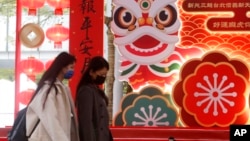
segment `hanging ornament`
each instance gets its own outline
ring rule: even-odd
[[[27,8],[28,8],[28,15],[32,15],[35,16],[36,14],[37,8],[43,7],[45,2],[45,0],[21,0],[21,5]]]
[[[21,72],[25,73],[32,81],[36,81],[35,80],[36,73],[37,74],[41,72],[44,71],[44,66],[43,62],[39,60],[34,57],[28,57],[28,59],[22,60],[21,60],[20,64],[20,68]]]
[[[25,24],[21,29],[19,34],[20,36],[20,40],[22,44],[28,48],[37,48],[41,46],[43,42],[45,37],[43,29],[37,24],[31,23],[27,23],[29,24]]]
[[[68,39],[69,37],[69,29],[65,27],[60,24],[58,24],[54,25],[54,26],[47,29],[46,33],[46,37],[51,40],[54,41],[54,48],[62,48],[62,41],[64,41]]]
[[[50,5],[50,6],[55,8],[54,14],[57,15],[63,15],[63,8],[69,8],[70,6],[70,0],[47,0],[48,5]]]
[[[34,89],[29,89],[25,90],[21,92],[20,93],[19,99],[20,97],[19,101],[20,99],[20,103],[23,103],[21,104],[27,105],[30,101],[35,91]]]

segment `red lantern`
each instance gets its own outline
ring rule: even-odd
[[[34,15],[35,17],[36,13],[36,9],[42,7],[43,7],[43,6],[45,2],[45,0],[21,0],[21,5],[27,8],[28,8],[28,15]]]
[[[28,59],[22,60],[20,63],[20,68],[21,72],[25,73],[31,80],[35,81],[35,75],[43,71],[44,71],[44,65],[42,61],[35,59],[37,58],[32,57],[28,57]]]
[[[63,10],[61,9],[65,8],[69,8],[70,6],[70,0],[47,0],[48,5],[49,5],[55,8],[54,14],[57,15],[62,15],[63,14]]]
[[[20,100],[19,98],[20,103],[25,104],[23,105],[27,105],[31,99],[32,96],[35,91],[36,90],[31,89],[27,89],[27,90],[22,91],[19,96]]]
[[[47,29],[46,34],[47,38],[53,41],[54,41],[54,47],[57,48],[61,48],[62,46],[62,41],[64,41],[68,39],[69,37],[69,29],[65,27],[64,28],[61,24],[58,24],[54,25],[54,26]]]

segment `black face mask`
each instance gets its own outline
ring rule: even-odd
[[[104,83],[106,78],[106,77],[101,76],[97,75],[96,79],[94,81],[95,84],[100,85]]]

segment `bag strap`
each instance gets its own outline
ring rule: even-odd
[[[28,137],[29,138],[30,138],[36,128],[40,121],[40,120],[39,118],[32,130]]]

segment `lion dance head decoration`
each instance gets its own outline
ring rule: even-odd
[[[184,49],[174,46],[179,40],[178,33],[181,23],[178,17],[178,11],[176,5],[176,0],[114,0],[113,20],[111,24],[111,28],[115,36],[114,43],[117,47],[120,55],[121,65],[120,69],[121,71],[120,80],[128,81],[133,88],[137,89],[143,86],[150,84],[156,85],[161,87],[165,87],[168,85],[172,85],[176,78],[176,74],[186,57],[197,53],[198,49]]]

